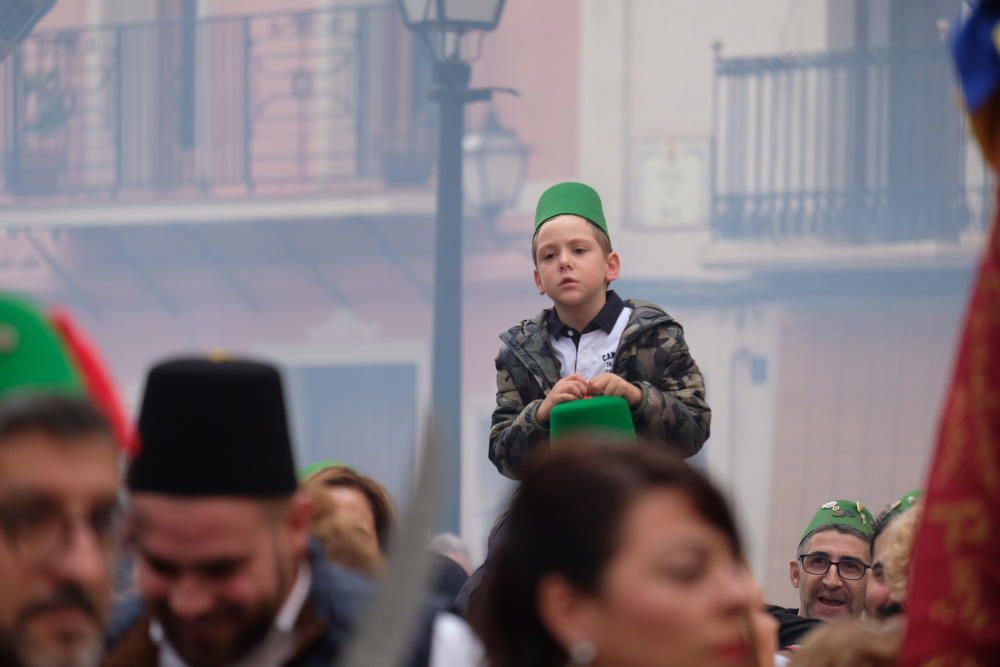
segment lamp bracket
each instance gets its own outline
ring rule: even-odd
[[[458,100],[464,103],[483,101],[487,101],[491,99],[493,90],[489,88],[455,88],[442,86],[434,89],[430,94],[430,99],[435,101],[450,100]]]
[[[500,93],[512,95],[516,97],[520,97],[520,93],[517,89],[509,87],[490,87],[483,89],[489,91],[492,93]]]
[[[458,99],[466,103],[484,101],[488,101],[492,99],[494,93],[500,93],[520,96],[519,91],[513,88],[505,87],[465,88],[458,88],[447,86],[439,86],[430,93],[430,100],[439,101],[445,99]]]

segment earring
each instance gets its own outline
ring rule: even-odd
[[[579,640],[572,643],[568,650],[572,665],[588,665],[595,659],[597,652],[595,645],[590,640]]]

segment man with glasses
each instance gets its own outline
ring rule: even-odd
[[[104,629],[109,612],[118,522],[119,449],[107,423],[86,399],[62,395],[37,393],[28,395],[10,396],[0,399],[0,665],[18,667],[91,667],[100,663]]]
[[[860,501],[846,500],[833,500],[823,504],[817,511],[802,534],[795,559],[790,561],[790,581],[798,591],[800,603],[799,609],[768,608],[779,622],[779,645],[783,648],[793,647],[801,642],[801,637],[819,622],[845,617],[859,617],[864,610],[867,573],[871,566],[869,547],[874,521],[870,512]]]

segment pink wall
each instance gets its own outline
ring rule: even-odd
[[[773,602],[795,602],[795,593],[788,581],[788,560],[794,557],[800,534],[814,511],[825,501],[839,498],[860,499],[875,513],[910,489],[922,486],[952,358],[963,305],[958,299],[908,299],[891,305],[871,303],[817,312],[788,313],[781,324],[781,358],[778,364],[776,429],[768,542],[771,552],[764,582]]]
[[[578,173],[579,150],[579,109],[580,3],[576,0],[508,0],[496,32],[484,36],[482,59],[473,63],[473,86],[513,87],[519,91],[520,98],[500,93],[494,98],[501,122],[513,128],[532,151],[528,180],[540,181],[573,176]],[[487,105],[477,104],[472,107],[468,116],[468,126],[473,129],[480,126]]]
[[[87,24],[88,18],[88,6],[92,0],[58,0],[53,8],[36,26],[35,30],[67,28],[79,27]]]
[[[321,0],[213,0],[211,7],[213,15],[237,15],[281,11],[291,11],[315,9],[322,5]]]
[[[179,312],[171,314],[147,296],[149,303],[145,306],[104,310],[98,318],[77,309],[73,312],[110,365],[115,380],[125,389],[138,388],[149,365],[161,357],[187,352],[203,353],[220,349],[237,352],[274,344],[285,345],[309,341],[309,331],[329,320],[341,307],[319,294],[310,293],[306,285],[296,289],[287,283],[288,267],[283,267],[287,282],[280,287],[285,293],[285,305],[269,299],[266,309],[255,311],[232,295],[221,294],[211,302],[183,304]],[[468,395],[491,395],[495,390],[493,360],[499,348],[498,334],[523,319],[532,317],[544,304],[533,295],[528,282],[523,290],[510,289],[506,295],[467,290],[463,316],[463,391]],[[383,266],[371,271],[383,276],[383,284],[372,286],[372,293],[363,298],[356,288],[366,281],[366,275],[356,275],[350,284],[353,314],[366,324],[375,326],[378,339],[392,341],[417,339],[429,342],[432,325],[432,303],[406,289],[394,293],[385,283],[400,280]],[[191,281],[200,283],[204,290],[226,292],[216,282],[218,277],[191,276]],[[180,286],[174,282],[170,287],[175,292]]]

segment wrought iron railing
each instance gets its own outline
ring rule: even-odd
[[[38,32],[27,39],[0,68],[0,192],[22,197],[87,194],[122,197],[155,193],[204,192],[298,191],[359,183],[406,185],[425,183],[431,171],[434,146],[433,108],[427,98],[432,74],[429,61],[408,34],[391,5],[276,13]]]
[[[977,151],[971,149],[958,101],[950,62],[944,46],[755,58],[724,58],[717,54],[713,112],[712,231],[717,238],[740,240],[788,240],[812,238],[832,242],[861,243],[935,239],[954,240],[967,231],[984,229],[991,206],[989,178]]]

